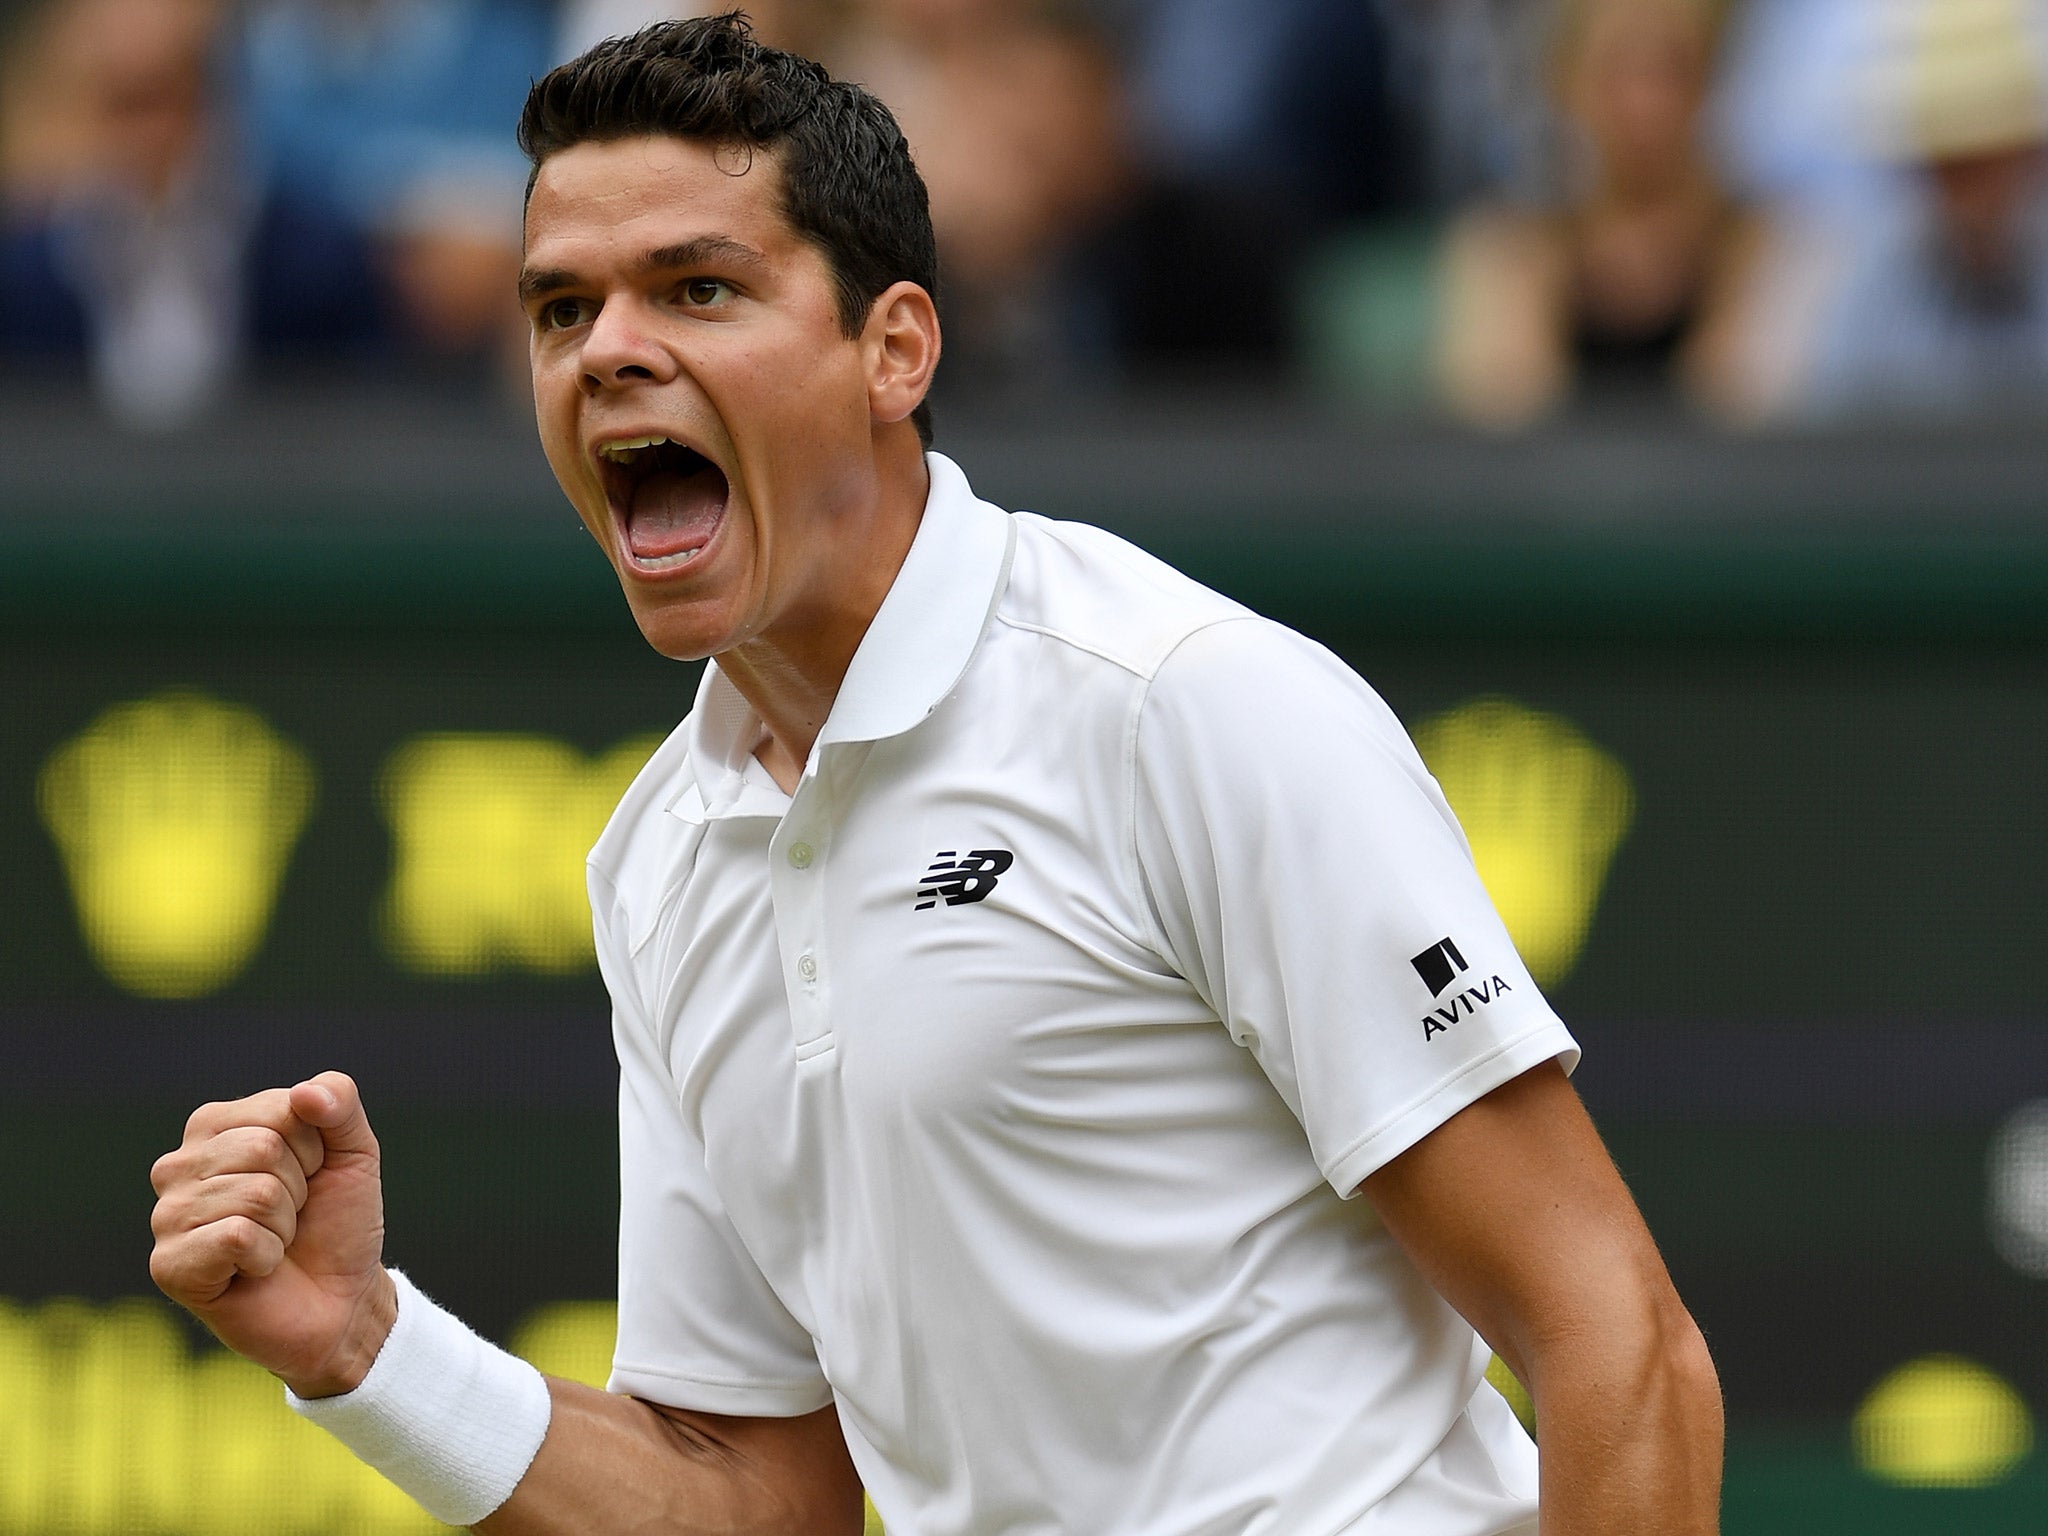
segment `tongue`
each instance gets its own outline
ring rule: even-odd
[[[711,465],[700,465],[693,473],[655,470],[635,485],[627,517],[627,541],[634,556],[659,559],[704,545],[715,530],[725,508],[726,488],[724,477]]]

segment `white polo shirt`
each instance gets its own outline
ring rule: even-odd
[[[597,938],[621,1060],[622,1209],[616,1390],[705,1412],[792,1416],[836,1402],[853,1459],[885,1521],[903,1536],[1462,1536],[1534,1529],[1535,1451],[1481,1374],[1489,1354],[1353,1195],[1362,1179],[1494,1086],[1577,1047],[1528,977],[1484,892],[1457,824],[1389,709],[1336,657],[1095,528],[1006,513],[974,498],[958,468],[934,454],[929,505],[905,564],[862,643],[793,798],[754,761],[762,724],[713,665],[692,712],[632,786],[590,859]]]

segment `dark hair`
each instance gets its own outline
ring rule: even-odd
[[[758,42],[743,13],[657,23],[633,35],[608,39],[534,83],[521,114],[517,139],[537,174],[547,157],[578,144],[647,136],[671,136],[772,152],[781,171],[783,213],[794,230],[824,253],[832,272],[840,324],[848,338],[861,334],[875,299],[898,280],[916,283],[937,298],[937,257],[925,186],[912,161],[906,140],[887,108],[858,85],[834,80],[817,63]],[[928,401],[912,417],[927,447],[932,433]]]

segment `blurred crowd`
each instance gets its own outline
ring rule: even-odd
[[[992,401],[1160,386],[1292,387],[1373,409],[1441,412],[1500,431],[1587,409],[1688,412],[1731,426],[2039,413],[2048,398],[2048,0],[753,0],[756,29],[873,88],[897,113],[930,186],[943,261],[944,396]],[[511,298],[525,169],[510,132],[530,79],[594,41],[694,7],[635,0],[0,0],[0,380],[85,379],[114,421],[163,430],[204,419],[253,382],[324,372],[516,392],[525,342]]]

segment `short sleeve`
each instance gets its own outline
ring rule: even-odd
[[[619,1062],[620,1206],[618,1337],[608,1389],[674,1407],[734,1415],[785,1417],[815,1411],[832,1401],[809,1334],[784,1308],[739,1240],[708,1177],[704,1148],[681,1114],[670,1077],[634,990],[632,968],[608,941],[601,907],[597,938],[601,965],[613,996],[613,1031]]]
[[[1268,620],[1247,617],[1213,624],[1184,640],[1151,679],[1135,735],[1134,829],[1140,878],[1169,957],[1258,1063],[1302,1122],[1318,1166],[1339,1194],[1353,1195],[1363,1179],[1483,1095],[1546,1060],[1575,1066],[1579,1048],[1532,981],[1481,883],[1456,820],[1392,712],[1360,678],[1327,650]]]

